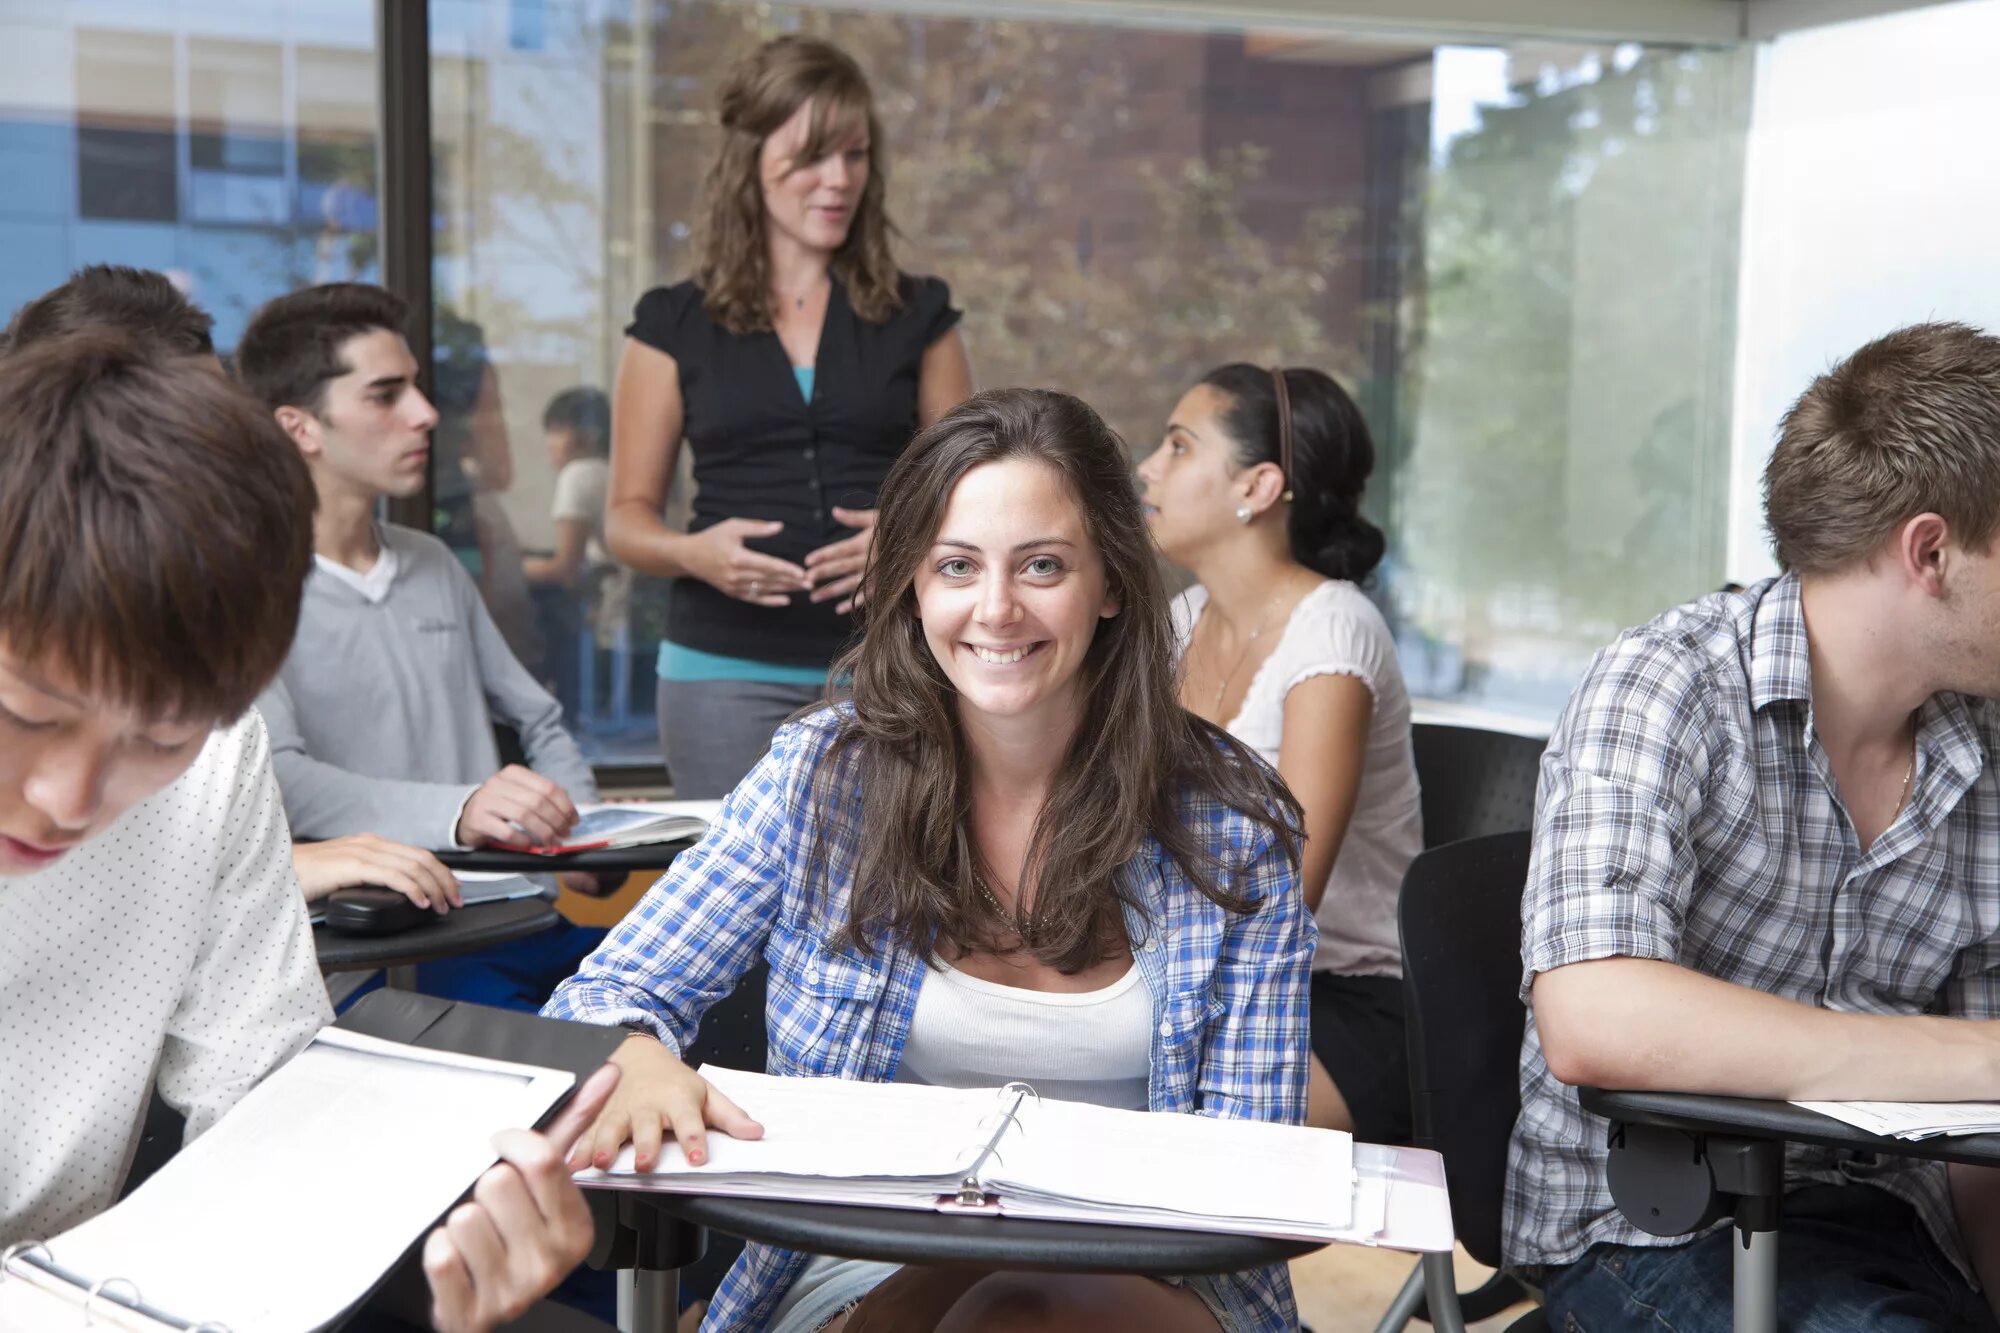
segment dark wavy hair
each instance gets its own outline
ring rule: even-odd
[[[1187,794],[1206,794],[1272,830],[1297,861],[1299,808],[1278,777],[1246,747],[1179,705],[1169,606],[1123,444],[1088,404],[1048,390],[1004,389],[974,395],[919,435],[896,463],[882,488],[860,638],[833,667],[832,679],[851,676],[852,711],[844,716],[813,782],[818,826],[830,827],[840,805],[857,800],[861,848],[851,892],[847,941],[864,950],[887,932],[936,957],[940,943],[969,951],[992,943],[992,917],[979,892],[990,879],[971,838],[969,777],[954,688],[926,642],[913,587],[958,481],[975,467],[1005,460],[1032,460],[1061,474],[1102,559],[1120,614],[1100,621],[1082,665],[1082,717],[1034,826],[1021,874],[1019,899],[1034,905],[1013,924],[1036,959],[1071,974],[1099,960],[1125,935],[1119,871],[1150,834],[1204,896],[1233,912],[1255,908],[1221,883],[1228,866],[1183,822]],[[813,853],[816,880],[825,882],[826,858],[822,847]]]
[[[1366,422],[1356,403],[1330,376],[1312,368],[1284,368],[1292,425],[1292,473],[1287,479],[1293,493],[1288,512],[1287,537],[1293,559],[1329,578],[1364,582],[1380,561],[1386,548],[1383,532],[1361,514],[1359,504],[1375,462],[1375,448]],[[1231,397],[1222,424],[1236,444],[1239,467],[1280,463],[1279,410],[1272,369],[1241,362],[1215,368],[1200,382]]]
[[[858,64],[837,46],[816,38],[792,35],[772,39],[730,68],[719,102],[722,141],[704,182],[704,214],[697,234],[695,280],[703,290],[706,313],[720,325],[736,334],[768,331],[773,328],[760,158],[765,140],[806,104],[812,107],[808,137],[792,165],[816,162],[860,122],[868,127],[869,173],[845,241],[832,257],[830,273],[842,283],[854,313],[871,323],[882,323],[903,304],[890,242],[893,229],[886,212],[886,175],[881,130],[869,85]]]

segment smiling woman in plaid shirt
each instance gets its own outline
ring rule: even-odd
[[[678,1060],[702,1015],[760,956],[770,963],[771,1073],[977,1086],[1019,1077],[1106,1105],[1293,1122],[1302,1120],[1307,1063],[1306,988],[1315,935],[1296,884],[1298,810],[1274,774],[1249,751],[1177,704],[1168,609],[1123,447],[1088,406],[1061,393],[1012,389],[975,396],[917,437],[884,484],[862,637],[834,672],[852,677],[852,699],[787,725],[708,830],[549,1003],[551,1015],[636,1029],[617,1056],[625,1081],[573,1161],[606,1165],[628,1140],[644,1170],[670,1132],[699,1163],[706,1129],[755,1136],[754,1107],[736,1108]],[[929,1269],[820,1258],[752,1245],[722,1285],[705,1328],[858,1329],[1013,1328],[1028,1310],[1039,1328],[1279,1332],[1298,1323],[1284,1267],[1185,1281]]]
[[[1726,1330],[1731,1326],[1730,1229],[1676,1244],[1641,1234],[1614,1209],[1606,1182],[1606,1124],[1580,1109],[1575,1084],[1790,1099],[1994,1099],[2000,1091],[2000,893],[2000,782],[1992,763],[2000,727],[2000,341],[1958,324],[1911,326],[1868,345],[1813,382],[1786,418],[1766,474],[1766,509],[1783,577],[1680,607],[1600,652],[1559,723],[1543,760],[1531,870],[1522,909],[1530,1009],[1507,1201],[1508,1260],[1542,1276],[1555,1327]],[[1800,1149],[1789,1160],[1778,1322],[1789,1331],[1995,1329],[1990,1303],[2000,1280],[2000,1186],[1991,1170]]]

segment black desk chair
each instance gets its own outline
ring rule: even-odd
[[[1543,740],[1513,734],[1451,725],[1420,723],[1412,725],[1414,761],[1420,785],[1425,848],[1431,848],[1466,839],[1531,828]]]
[[[1526,1012],[1519,999],[1520,902],[1529,862],[1530,834],[1520,830],[1473,838],[1422,852],[1405,875],[1399,905],[1415,1145],[1442,1153],[1457,1236],[1473,1259],[1495,1268],[1501,1263],[1502,1209],[1509,1138],[1519,1110],[1518,1063]],[[1411,1318],[1429,1318],[1442,1329],[1462,1329],[1463,1321],[1487,1318],[1532,1297],[1516,1280],[1498,1273],[1473,1292],[1457,1294],[1451,1254],[1426,1255],[1377,1327],[1379,1333],[1402,1329]],[[1530,1333],[1547,1328],[1539,1310],[1514,1321],[1509,1333]]]
[[[155,1090],[151,1095],[132,1162],[118,1197],[122,1200],[170,1160],[182,1146],[185,1130],[185,1117],[171,1107]]]

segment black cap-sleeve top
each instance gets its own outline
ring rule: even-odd
[[[783,345],[774,332],[735,335],[710,320],[694,282],[654,289],[640,299],[626,334],[675,358],[685,410],[684,442],[691,452],[696,487],[690,531],[699,531],[730,517],[781,521],[783,532],[746,543],[751,549],[800,563],[808,552],[853,533],[832,518],[832,508],[873,508],[886,473],[916,432],[919,371],[924,352],[960,320],[943,280],[901,275],[902,307],[879,325],[856,316],[838,279],[832,283],[809,402],[804,400]],[[800,592],[785,609],[752,606],[693,578],[676,579],[665,634],[675,644],[712,653],[791,665],[824,666],[844,647],[852,623],[828,602],[813,604]]]

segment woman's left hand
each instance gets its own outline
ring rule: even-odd
[[[853,536],[816,549],[805,557],[804,564],[815,586],[810,596],[812,603],[844,598],[834,609],[844,615],[863,602],[864,596],[858,590],[872,545],[877,513],[874,509],[853,510],[836,506],[830,511],[836,520],[859,531]]]

